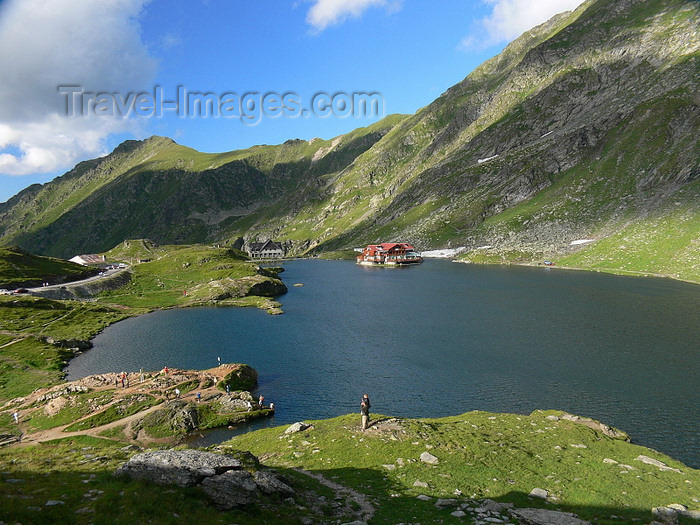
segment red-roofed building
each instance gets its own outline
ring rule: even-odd
[[[363,251],[357,258],[357,263],[365,265],[394,265],[417,264],[422,262],[423,260],[420,254],[416,252],[414,247],[407,243],[380,243],[382,244],[367,245]]]

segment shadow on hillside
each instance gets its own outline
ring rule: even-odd
[[[512,491],[498,495],[490,495],[481,491],[479,487],[471,487],[478,494],[472,499],[471,494],[451,495],[435,491],[429,487],[412,487],[410,483],[397,483],[395,476],[389,477],[386,472],[374,469],[358,468],[343,468],[339,469],[317,470],[310,471],[363,494],[373,505],[375,512],[369,524],[422,523],[471,523],[471,519],[476,518],[477,514],[473,509],[488,506],[487,500],[499,503],[513,504],[514,509],[541,509],[572,514],[582,520],[592,522],[598,525],[644,524],[662,519],[651,514],[651,501],[648,508],[640,508],[617,506],[576,505],[544,500],[520,491]],[[506,522],[520,523],[507,509],[500,513]],[[697,524],[697,522],[685,517],[677,516],[676,524]],[[464,509],[466,516],[452,516],[453,512]],[[570,523],[576,523],[573,517],[569,517]],[[560,523],[567,523],[565,516]],[[410,496],[405,492],[411,492]],[[491,515],[496,516],[500,512]]]
[[[242,524],[275,523],[301,523],[303,519],[316,523],[333,523],[338,519],[334,513],[341,507],[354,519],[365,519],[362,502],[354,501],[353,491],[359,492],[374,510],[369,524],[422,523],[468,523],[475,514],[469,510],[485,505],[483,492],[473,500],[467,495],[451,496],[434,492],[430,487],[420,488],[397,480],[396,476],[380,470],[364,468],[346,468],[309,471],[350,490],[340,492],[290,469],[277,469],[296,491],[293,501],[280,496],[270,496],[260,504],[244,509],[224,512],[216,509],[200,489],[157,485],[112,476],[116,466],[122,462],[109,458],[109,464],[100,465],[100,451],[84,451],[84,465],[73,471],[61,470],[61,458],[45,458],[45,472],[28,471],[3,462],[0,474],[0,522],[31,524],[113,523],[118,524],[144,523],[165,524],[233,522]],[[514,504],[517,509],[531,508],[546,509],[573,513],[582,519],[600,524],[649,523],[654,519],[649,509],[577,505],[549,503],[519,491],[513,491],[503,494],[490,496],[491,501]],[[466,508],[464,517],[452,516],[464,504]],[[454,501],[436,505],[440,497]],[[420,493],[431,498],[426,500],[418,499]],[[698,523],[681,518],[680,523]],[[346,513],[341,522],[348,522]],[[510,523],[519,523],[511,517]]]

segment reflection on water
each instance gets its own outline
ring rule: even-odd
[[[698,407],[700,376],[700,287],[671,281],[539,268],[473,266],[430,260],[416,267],[398,269],[362,267],[351,262],[310,260],[287,263],[282,276],[290,290],[281,300],[286,314],[274,317],[255,309],[208,308],[161,311],[117,323],[95,339],[95,348],[72,360],[68,370],[70,380],[93,373],[126,370],[160,370],[164,366],[201,369],[215,366],[217,355],[227,362],[244,362],[259,370],[259,391],[276,406],[275,425],[358,412],[361,393],[370,392],[375,412],[404,417],[446,416],[477,410],[527,413],[539,408],[556,408],[600,420],[628,431],[636,442],[663,451],[697,468],[700,464],[700,418]]]

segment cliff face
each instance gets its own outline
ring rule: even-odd
[[[370,241],[409,240],[420,249],[491,245],[496,249],[542,254],[569,254],[572,240],[590,238],[608,242],[586,247],[592,261],[604,257],[623,262],[628,236],[643,236],[642,245],[659,253],[641,265],[653,270],[670,257],[700,276],[699,230],[700,114],[700,6],[695,0],[589,0],[574,12],[561,15],[528,32],[414,116],[395,116],[330,141],[295,141],[216,155],[201,154],[157,136],[142,143],[128,142],[106,158],[79,164],[73,171],[42,187],[29,188],[0,207],[0,241],[20,243],[30,250],[59,255],[106,249],[126,238],[147,237],[162,243],[270,237],[292,241],[296,253],[353,247]]]

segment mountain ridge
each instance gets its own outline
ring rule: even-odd
[[[105,251],[126,238],[148,237],[159,243],[228,241],[270,238],[292,241],[294,254],[339,250],[381,240],[409,240],[420,249],[466,246],[468,260],[480,260],[474,250],[488,244],[496,257],[534,260],[554,257],[603,269],[625,270],[625,236],[642,230],[658,255],[639,258],[633,270],[666,274],[700,282],[700,204],[700,144],[697,137],[700,126],[700,9],[694,0],[587,0],[576,11],[564,13],[530,30],[414,115],[392,115],[377,123],[330,140],[294,141],[218,154],[200,153],[160,137],[119,147],[109,156],[83,163],[46,186],[28,188],[0,207],[0,242],[19,244],[32,251],[66,257],[77,251]],[[571,241],[588,238],[602,242],[572,247]],[[666,227],[655,234],[654,226],[661,218]],[[678,247],[673,231],[687,242]],[[678,265],[662,262],[667,257],[678,259]]]

